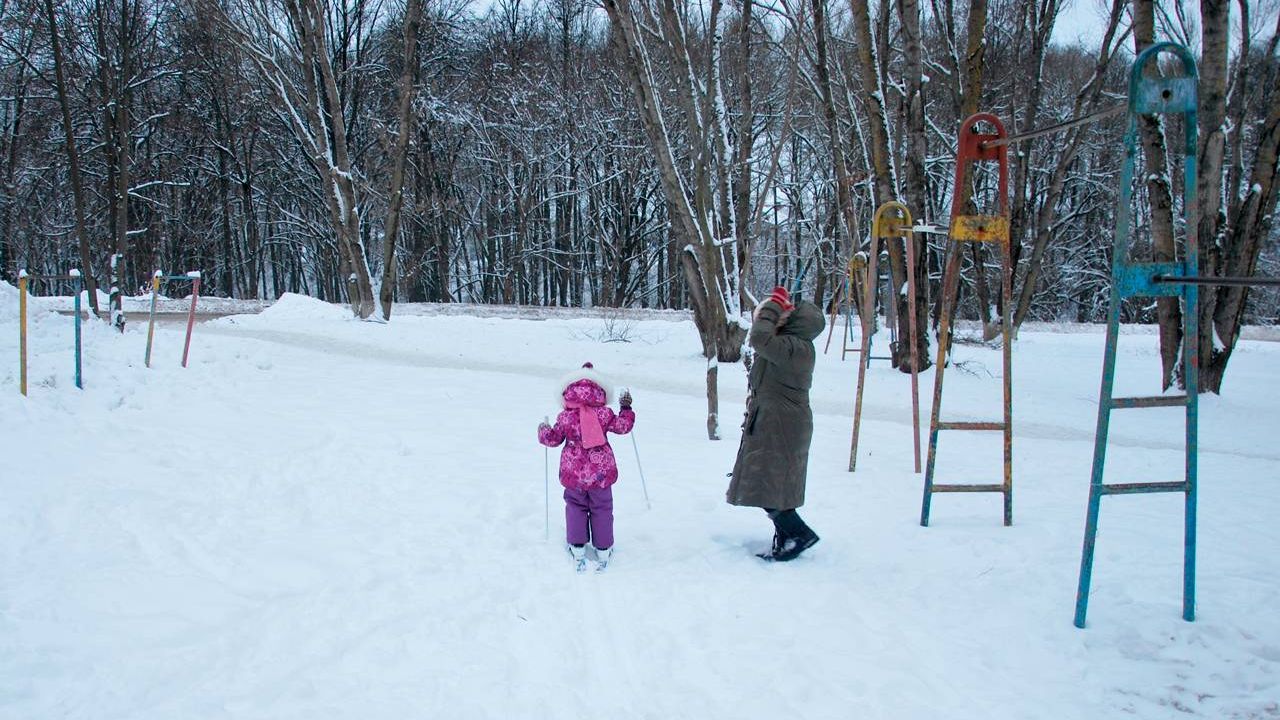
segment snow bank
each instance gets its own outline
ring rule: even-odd
[[[302,294],[286,293],[268,307],[255,315],[239,315],[216,322],[259,327],[297,328],[299,323],[319,322],[324,323],[349,320],[353,317],[350,311],[346,306],[329,303]]]

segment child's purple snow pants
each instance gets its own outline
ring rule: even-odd
[[[568,543],[574,545],[583,545],[589,541],[598,549],[611,548],[614,542],[613,521],[613,499],[611,486],[589,490],[566,488],[564,492],[567,538]]]

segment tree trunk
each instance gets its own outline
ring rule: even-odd
[[[862,239],[852,201],[852,181],[849,176],[844,151],[844,141],[837,118],[832,83],[827,44],[828,29],[826,0],[810,0],[814,17],[815,49],[814,65],[823,108],[823,113],[829,140],[836,187],[835,233],[831,236],[840,238],[842,255],[849,258],[860,249]],[[860,308],[859,314],[865,329],[875,319]],[[819,271],[820,282],[815,299],[820,302],[826,275]],[[854,277],[853,297],[860,297],[862,285],[859,278]],[[842,221],[844,230],[843,236],[838,232]]]
[[[247,248],[246,247],[245,269],[247,293],[248,297],[254,299],[261,299],[259,278],[261,271],[260,255],[262,246],[254,197],[253,180],[254,176],[253,153],[253,140],[242,138],[244,174],[240,184],[243,222],[245,223]]]
[[[735,132],[738,142],[735,152],[736,175],[734,189],[733,207],[735,211],[736,249],[737,277],[745,279],[751,277],[752,250],[755,239],[750,235],[751,225],[751,210],[752,160],[754,140],[754,113],[752,91],[752,74],[755,69],[752,62],[751,40],[754,0],[741,0],[741,16],[740,43],[742,55],[736,84],[739,90],[739,120]],[[749,295],[744,284],[739,282],[739,307],[750,308]]]
[[[1265,90],[1267,117],[1255,127],[1254,134],[1257,139],[1248,186],[1240,200],[1231,204],[1237,209],[1227,218],[1226,229],[1209,238],[1223,237],[1222,246],[1216,254],[1213,272],[1225,276],[1248,276],[1253,274],[1263,245],[1272,234],[1278,191],[1276,184],[1280,143],[1280,75],[1273,75],[1278,80]],[[1201,294],[1202,310],[1207,313],[1208,323],[1202,317],[1200,344],[1200,391],[1220,392],[1226,369],[1239,337],[1249,294],[1249,287],[1223,287]],[[1217,13],[1212,16],[1217,27],[1211,29],[1208,17],[1204,20],[1206,46],[1212,33],[1215,38],[1226,35],[1226,11],[1222,9],[1220,18]],[[1276,26],[1265,57],[1272,57],[1280,39],[1280,17]],[[1213,157],[1213,145],[1211,141],[1204,144],[1205,153]],[[1245,59],[1242,55],[1237,72],[1245,72]],[[1247,133],[1237,132],[1237,143],[1241,142]],[[1205,219],[1202,215],[1200,227],[1205,228]],[[1222,51],[1215,46],[1213,53]],[[1201,95],[1202,106],[1206,99]]]
[[[893,165],[881,68],[877,61],[876,45],[872,33],[870,11],[867,0],[851,0],[855,41],[857,45],[861,82],[866,101],[871,140],[870,151],[875,190],[874,205],[878,207],[885,202],[898,199],[898,187]],[[889,323],[896,321],[898,342],[891,348],[893,365],[910,372],[910,310],[905,288],[907,282],[906,253],[903,239],[899,237],[881,238],[888,255],[889,261],[890,293],[886,300],[893,305],[887,309]],[[866,295],[874,300],[864,312],[875,315],[874,299],[875,292]],[[927,358],[927,339],[917,357]],[[878,277],[868,277],[866,282],[873,287],[878,283]],[[918,339],[925,333],[917,333]]]
[[[1173,215],[1173,201],[1166,158],[1166,146],[1163,127],[1158,117],[1144,115],[1137,118],[1145,164],[1145,177],[1151,216],[1151,237],[1154,260],[1158,262],[1172,261],[1176,255],[1176,248]],[[1177,297],[1161,297],[1156,299],[1160,352],[1162,363],[1161,385],[1165,390],[1172,385],[1182,342],[1182,311]],[[1140,52],[1153,44],[1155,28],[1153,0],[1135,0],[1134,15],[1134,33],[1136,52]],[[1147,65],[1149,72],[1155,72],[1154,62]]]
[[[422,0],[406,0],[403,34],[403,66],[397,87],[399,125],[393,152],[391,177],[389,183],[389,204],[384,234],[383,263],[383,275],[380,291],[380,299],[384,320],[390,320],[397,274],[396,257],[395,251],[400,227],[400,217],[403,199],[404,168],[413,125],[412,104],[415,92],[416,50],[422,11]]]
[[[218,160],[218,190],[223,251],[222,291],[227,298],[234,297],[234,275],[235,267],[233,234],[231,224],[231,183],[228,157],[230,153],[228,148],[232,143],[230,137],[230,123],[225,121],[223,110],[216,95],[209,100],[213,105],[214,114],[218,132],[227,131],[218,140],[217,156]]]
[[[924,104],[923,57],[921,42],[920,9],[918,0],[898,0],[904,57],[905,91],[904,106],[906,134],[905,191],[906,203],[917,220],[922,222],[929,217],[926,162],[927,154],[927,140]],[[927,328],[928,316],[928,235],[915,234],[912,241],[916,244],[916,265],[915,269],[917,346],[915,354],[919,367],[911,368],[912,349],[910,345],[909,314],[904,296],[901,303],[899,338],[906,338],[905,342],[900,341],[893,362],[894,366],[905,372],[922,371],[931,366]]]

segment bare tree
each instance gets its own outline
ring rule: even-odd
[[[641,113],[642,123],[658,166],[674,236],[688,242],[681,259],[704,352],[708,360],[708,437],[718,439],[717,362],[739,360],[746,330],[739,300],[740,282],[734,249],[725,250],[726,240],[737,238],[730,185],[734,169],[728,158],[729,145],[720,72],[722,32],[721,0],[712,0],[705,30],[708,40],[706,66],[696,68],[688,43],[691,34],[687,14],[678,11],[673,0],[650,4],[646,1],[604,0],[613,30],[612,41]],[[672,133],[668,130],[661,90],[664,86],[656,78],[645,36],[653,37],[664,51],[675,81],[677,102],[685,120],[683,153],[690,163],[683,168],[678,163]]]
[[[413,133],[412,120],[412,109],[415,92],[414,76],[417,63],[416,59],[419,28],[422,16],[422,0],[406,0],[403,22],[403,65],[397,86],[398,103],[398,128],[391,159],[393,165],[389,182],[389,200],[384,232],[383,275],[380,292],[380,301],[384,319],[390,319],[397,274],[396,247],[400,227],[403,196],[404,173],[409,141]]]
[[[55,82],[65,139],[65,150],[68,163],[68,173],[72,191],[75,219],[75,233],[79,249],[80,263],[90,306],[94,316],[99,314],[98,302],[89,235],[87,229],[85,192],[81,174],[80,157],[71,112],[65,73],[65,68],[56,13],[53,0],[43,0],[54,64]]]
[[[920,7],[918,0],[898,0],[904,56],[902,76],[905,93],[903,107],[906,132],[904,172],[904,192],[908,206],[919,219],[924,220],[928,211],[926,162],[928,149],[925,110],[923,53],[921,41]],[[911,368],[912,349],[905,343],[899,343],[894,361],[896,367],[906,372],[925,370],[931,365],[928,335],[924,330],[927,322],[928,262],[923,252],[925,244],[913,239],[918,244],[915,273],[915,283],[917,295],[915,299],[917,336],[918,346],[913,353],[920,367]],[[908,312],[904,297],[899,316],[905,322],[909,322]],[[911,338],[910,332],[902,332],[900,327],[899,338]]]
[[[1033,192],[1029,186],[1031,171],[1030,158],[1039,156],[1031,149],[1025,149],[1019,156],[1014,177],[1015,193],[1011,236],[1020,250],[1024,230],[1032,233],[1032,251],[1026,262],[1013,316],[1014,328],[1020,327],[1030,312],[1040,278],[1046,251],[1055,234],[1059,204],[1064,192],[1070,171],[1091,132],[1089,127],[1077,126],[1068,130],[1051,144],[1052,167],[1046,188],[1041,193]],[[1069,121],[1080,120],[1100,110],[1109,69],[1123,45],[1127,31],[1121,33],[1120,26],[1128,0],[1112,0],[1108,23],[1089,78],[1075,94]],[[1032,109],[1040,105],[1044,57],[1035,59],[1034,95],[1036,102],[1029,104],[1027,116],[1033,118],[1038,116]],[[1032,221],[1030,206],[1040,204]],[[1047,18],[1039,23],[1042,28]]]
[[[368,318],[375,310],[372,284],[361,231],[360,208],[357,185],[349,147],[344,99],[340,93],[327,34],[329,4],[324,0],[244,0],[224,6],[214,0],[198,0],[199,11],[225,27],[236,44],[254,64],[268,87],[270,96],[319,179],[321,191],[340,254],[352,310],[357,317]]]
[[[1280,76],[1275,63],[1275,53],[1280,41],[1280,16],[1260,54],[1260,67],[1251,67],[1249,3],[1240,0],[1242,46],[1232,73],[1227,54],[1230,3],[1225,0],[1201,0],[1202,44],[1201,48],[1199,110],[1200,140],[1198,166],[1199,236],[1202,244],[1204,272],[1216,276],[1248,276],[1254,274],[1263,246],[1272,233],[1277,197],[1277,160],[1280,149]],[[1200,294],[1200,390],[1219,392],[1244,320],[1250,289],[1246,287],[1222,286]],[[1237,124],[1230,130],[1235,151],[1228,150],[1228,87],[1233,94],[1247,95],[1257,91],[1255,102],[1262,115],[1255,123],[1245,123],[1243,109],[1236,114]],[[1230,173],[1225,161],[1231,151],[1239,158],[1250,134],[1255,142],[1247,183],[1238,183],[1245,175],[1242,170]],[[1261,69],[1261,83],[1250,79]],[[1234,176],[1238,185],[1223,182]]]

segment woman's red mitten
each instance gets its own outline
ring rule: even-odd
[[[789,311],[794,309],[794,305],[791,301],[788,293],[785,287],[778,286],[773,289],[769,299],[775,302],[784,312]]]

